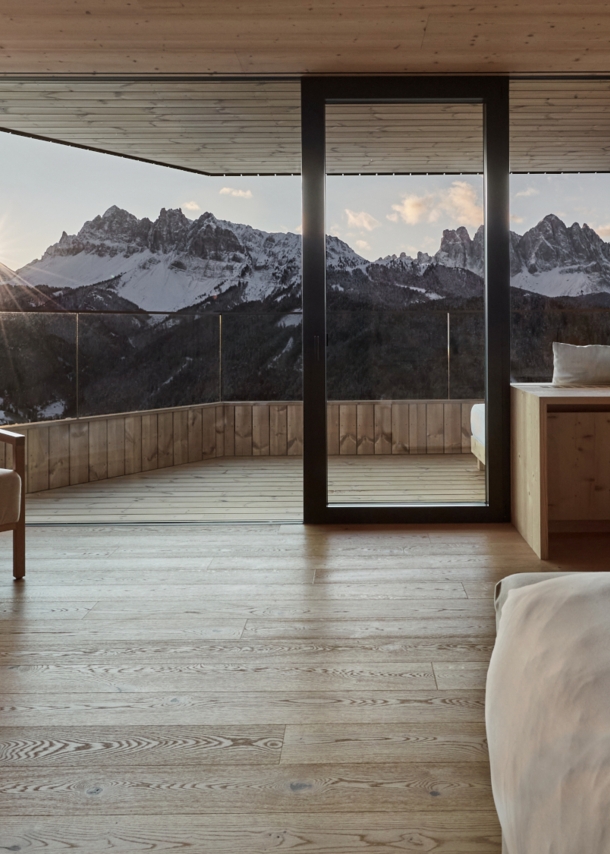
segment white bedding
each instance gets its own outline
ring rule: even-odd
[[[485,404],[476,404],[472,406],[471,413],[471,433],[479,442],[485,445]]]
[[[502,609],[497,640],[491,660],[487,682],[486,719],[494,797],[503,831],[506,854],[610,854],[610,573],[581,573],[557,577],[510,591]]]

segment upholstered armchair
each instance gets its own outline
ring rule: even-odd
[[[13,574],[15,579],[22,579],[25,575],[25,436],[18,434],[0,428],[0,442],[12,448],[13,469],[5,468],[0,468],[0,532],[13,531]]]

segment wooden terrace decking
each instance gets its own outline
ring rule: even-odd
[[[27,498],[27,518],[29,523],[95,523],[219,522],[240,521],[300,521],[302,517],[302,459],[297,457],[234,457],[188,464],[32,494]],[[478,502],[485,500],[485,476],[478,471],[475,458],[469,454],[441,455],[428,454],[419,456],[350,456],[329,458],[329,490],[332,503]]]

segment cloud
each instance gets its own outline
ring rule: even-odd
[[[198,211],[201,209],[199,205],[194,201],[189,201],[182,204],[182,208],[189,211]]]
[[[345,208],[345,213],[347,217],[348,228],[354,228],[371,232],[382,224],[371,215],[364,211],[359,212],[355,212]]]
[[[405,196],[400,204],[391,206],[405,223],[412,225],[421,222],[435,223],[444,216],[460,225],[480,226],[483,221],[483,209],[479,201],[476,190],[470,183],[463,181],[454,181],[448,189],[437,191],[419,196],[414,194]],[[388,219],[394,216],[390,213]]]
[[[524,222],[524,218],[516,215],[511,214],[510,217],[510,221],[516,224],[519,224]]]
[[[371,248],[369,243],[365,240],[360,239],[355,241],[355,247],[360,250],[365,251],[363,250],[368,250]]]
[[[532,187],[528,187],[527,189],[520,191],[515,194],[515,198],[524,197],[529,197],[534,196],[539,194],[539,190]]]
[[[399,218],[399,217],[398,213],[394,212],[395,213],[388,214],[386,215],[386,219],[392,222],[398,222]]]
[[[603,238],[610,237],[610,224],[605,224],[607,225],[598,226],[594,228],[597,234]]]
[[[292,231],[297,234],[302,234],[302,224],[297,225]]]
[[[248,199],[252,198],[252,194],[251,190],[242,190],[234,188],[228,187],[224,187],[220,189],[219,194],[224,195],[229,195],[233,197],[240,198]]]

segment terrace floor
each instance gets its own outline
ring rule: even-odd
[[[109,522],[132,523],[242,521],[300,521],[302,517],[302,459],[298,457],[234,457],[189,464],[53,490],[27,496],[27,518],[30,523]],[[475,458],[469,454],[445,455],[346,456],[329,458],[329,492],[334,503],[414,503],[481,502],[485,500],[485,475],[478,470]]]
[[[540,562],[510,525],[399,526],[177,525],[27,527],[27,580],[12,582],[10,533],[0,534],[0,749],[0,850],[93,853],[190,850],[198,854],[270,854],[281,850],[331,854],[443,851],[447,854],[500,854],[500,832],[492,800],[484,725],[484,683],[494,635],[493,584],[509,573],[547,569],[607,569],[608,537],[563,537],[549,563]]]

